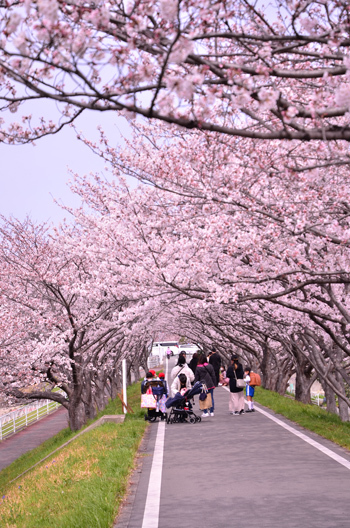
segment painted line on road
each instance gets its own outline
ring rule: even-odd
[[[160,494],[161,490],[162,469],[163,463],[164,442],[165,432],[165,422],[163,421],[158,423],[158,428],[150,476],[146,501],[142,526],[142,528],[158,528],[159,524]]]
[[[146,501],[143,519],[142,528],[158,528],[159,523],[160,500],[163,462],[165,431],[165,421],[160,421],[158,425],[157,435],[155,444],[152,464],[149,481]],[[165,379],[167,380],[168,376],[168,360],[166,364]]]
[[[262,414],[282,427],[309,444],[340,464],[350,470],[350,461],[337,454],[328,448],[299,431],[290,426],[269,413],[260,408],[255,405],[255,409]],[[226,387],[222,387],[229,392],[231,391]]]

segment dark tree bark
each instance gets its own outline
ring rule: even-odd
[[[331,413],[336,414],[337,412],[336,400],[334,391],[330,388],[328,384],[324,382],[323,386],[324,388],[326,400],[327,411]]]

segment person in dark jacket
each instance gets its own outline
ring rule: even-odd
[[[216,386],[218,386],[219,382],[220,374],[221,358],[220,356],[214,347],[213,346],[211,350],[212,352],[211,356],[210,354],[209,362],[213,367],[215,373],[216,381]]]
[[[209,414],[207,408],[203,412],[202,417],[214,416],[214,399],[213,395],[215,387],[215,373],[213,367],[208,363],[205,354],[200,354],[198,358],[198,363],[196,369],[194,382],[199,381],[205,384],[212,398],[212,406],[209,410]]]
[[[244,374],[242,365],[239,361],[238,355],[233,355],[231,358],[231,364],[228,368],[226,373],[226,377],[230,380],[229,384],[230,388],[230,395],[229,410],[231,414],[235,415],[239,415],[244,413],[244,397],[243,388],[237,387],[236,383],[236,379],[243,379]]]
[[[191,361],[190,361],[188,366],[190,367],[194,374],[195,374],[197,365],[198,363],[198,354],[199,353],[195,352],[192,357]]]
[[[141,384],[141,394],[145,394],[147,390],[147,389],[150,385],[150,383],[154,378],[154,377],[153,373],[149,371],[150,372],[147,372],[145,377]]]

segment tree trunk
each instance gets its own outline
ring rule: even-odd
[[[286,394],[289,380],[293,372],[292,370],[288,370],[288,372],[285,372],[280,375],[277,381],[277,391],[280,395],[284,396]]]
[[[106,385],[99,380],[95,380],[95,389],[94,400],[97,406],[97,409],[100,411],[104,410],[108,402],[108,397],[106,393],[105,386]]]
[[[349,420],[349,407],[348,405],[342,398],[338,397],[339,415],[340,418],[342,422],[348,422]],[[341,375],[337,372],[336,374],[336,378],[338,382],[339,392],[345,396],[346,395],[345,390],[344,381]]]
[[[110,386],[110,392],[112,400],[114,400],[117,396],[117,394],[121,392],[122,388],[122,382],[120,373],[117,369],[113,369],[109,376]]]
[[[145,373],[147,373],[148,370],[147,357],[143,357],[141,363],[141,365]]]
[[[263,353],[263,357],[260,366],[262,374],[262,386],[268,390],[276,391],[277,383],[276,364],[275,359],[267,343],[262,346]]]
[[[340,398],[339,399],[339,416],[342,422],[348,422],[349,420],[349,408],[346,402]]]
[[[326,400],[327,411],[334,414],[337,414],[337,410],[335,394],[333,390],[330,388],[328,384],[324,382],[325,383],[322,383],[324,389]]]
[[[310,375],[306,374],[303,366],[296,366],[296,379],[295,400],[296,400],[306,404],[311,404],[310,385]]]
[[[133,373],[135,382],[139,381],[140,377],[140,364],[137,358],[136,357],[133,361],[132,368]]]
[[[92,392],[91,381],[91,377],[89,376],[85,376],[84,383],[84,387],[82,396],[82,400],[84,404],[86,418],[89,419],[94,419],[97,415],[97,411],[95,403],[93,397]]]
[[[313,371],[313,367],[308,360],[299,349],[298,345],[294,343],[291,350],[295,358],[295,369],[296,377],[295,400],[299,401],[306,404],[311,404],[311,396],[310,392],[311,388],[310,383]]]
[[[69,407],[69,426],[72,431],[76,431],[80,430],[82,426],[86,423],[86,417],[84,404],[81,400],[77,401],[71,400]]]
[[[127,386],[131,385],[132,381],[131,374],[131,365],[128,360],[127,363],[127,369],[126,367],[127,373]]]

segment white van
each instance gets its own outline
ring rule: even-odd
[[[183,351],[184,352],[186,353],[186,356],[193,355],[196,351],[201,350],[199,346],[195,344],[189,343],[187,344],[180,344],[179,347],[179,353]]]

